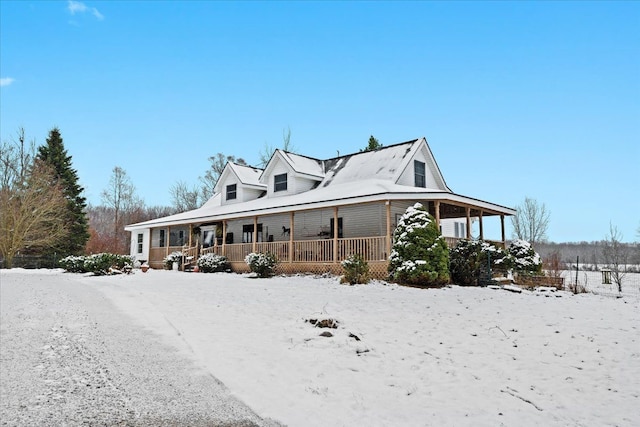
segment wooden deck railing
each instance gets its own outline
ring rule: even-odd
[[[268,252],[274,255],[279,262],[289,262],[289,242],[261,242],[256,244],[256,252],[266,253]]]
[[[289,259],[290,249],[290,241],[270,242],[256,242],[256,252],[269,252],[275,255],[279,262],[308,263],[334,263],[334,239],[319,239],[315,240],[293,241],[293,258]],[[351,238],[338,239],[337,256],[336,262],[340,262],[351,255],[360,254],[367,261],[386,261],[388,258],[386,237],[382,236],[375,237]],[[185,257],[192,257],[196,259],[200,256],[207,253],[215,253],[219,255],[225,255],[230,262],[239,262],[244,261],[245,257],[253,251],[253,243],[241,243],[224,245],[224,254],[222,245],[198,249],[194,247],[190,248],[184,247],[169,247],[168,253],[180,250],[185,253]],[[167,248],[151,248],[149,264],[156,268],[161,268],[163,259],[167,253]],[[461,240],[460,238],[444,237],[447,244],[451,249]],[[487,241],[499,247],[504,247],[503,242]]]

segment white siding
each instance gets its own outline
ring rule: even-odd
[[[415,186],[415,176],[414,161],[416,160],[425,163],[425,180],[427,189],[441,189],[436,180],[435,165],[431,160],[430,156],[427,155],[426,147],[422,147],[408,164],[406,169],[403,172],[397,182],[400,185]]]
[[[270,170],[270,174],[267,178],[266,182],[267,186],[267,193],[268,197],[277,197],[295,194],[295,181],[292,179],[293,173],[289,166],[279,159],[276,159],[274,165]],[[282,174],[287,174],[287,191],[282,191],[274,192],[274,176]]]
[[[322,209],[324,210],[305,211],[296,213],[294,219],[294,240],[314,240],[328,237],[328,233],[330,229],[330,222],[333,217],[333,209]]]
[[[131,238],[130,255],[136,260],[142,260],[149,261],[150,235],[150,229],[143,229],[141,230],[137,230],[131,233]],[[142,233],[142,250],[140,253],[138,250],[138,235]]]
[[[384,204],[379,203],[377,204],[370,204],[349,206],[340,208],[338,212],[338,216],[343,218],[343,237],[347,238],[385,236],[386,218],[386,208]]]
[[[304,192],[312,189],[319,181],[317,181],[310,179],[300,177],[296,177],[295,180],[295,190],[294,190],[296,194]]]

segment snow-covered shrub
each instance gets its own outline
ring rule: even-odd
[[[104,275],[109,274],[111,268],[115,268],[121,270],[127,265],[131,266],[133,263],[133,259],[127,255],[121,255],[109,253],[100,253],[87,256],[71,256],[64,258],[60,261],[62,268],[69,272],[85,273],[90,272],[96,275]]]
[[[514,271],[519,274],[532,275],[540,274],[542,270],[542,261],[539,255],[527,241],[518,239],[511,242],[511,243],[507,251],[512,259]]]
[[[354,255],[350,255],[347,259],[343,260],[341,264],[344,270],[344,281],[352,285],[357,284],[365,284],[369,282],[369,267],[367,261],[359,253]]]
[[[408,208],[400,219],[394,233],[394,243],[389,260],[389,271],[392,278],[400,283],[428,286],[439,286],[449,283],[449,249],[434,220],[423,205],[418,203]]]
[[[65,271],[75,273],[82,273],[86,272],[85,267],[84,269],[85,256],[78,256],[70,255],[58,261],[60,265]]]
[[[133,261],[130,256],[107,253],[100,253],[86,257],[85,262],[85,268],[87,272],[91,272],[97,275],[104,275],[109,274],[111,267],[121,270],[127,265],[132,265]]]
[[[272,275],[274,270],[277,263],[277,260],[273,254],[266,252],[268,253],[250,253],[245,257],[245,261],[250,268],[250,270],[258,275],[258,277],[268,277]]]
[[[173,267],[173,263],[176,262],[180,265],[181,265],[183,257],[183,253],[180,251],[175,251],[167,255],[163,260],[163,262],[165,269],[171,270]]]
[[[205,273],[226,271],[229,267],[229,264],[227,258],[223,256],[211,253],[202,255],[198,260],[197,264],[199,271]]]
[[[506,273],[511,267],[511,258],[506,251],[487,242],[478,240],[460,240],[450,253],[450,270],[452,282],[459,285],[478,285],[488,281],[492,278],[490,272],[501,272]]]

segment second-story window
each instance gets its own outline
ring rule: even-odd
[[[236,199],[237,195],[237,185],[235,184],[231,184],[233,185],[227,185],[226,190],[226,200],[231,200]]]
[[[282,191],[286,191],[287,189],[287,174],[285,173],[286,174],[275,175],[274,178],[274,192]]]
[[[425,188],[426,184],[425,163],[416,160],[415,162],[414,160],[415,182],[415,186]]]

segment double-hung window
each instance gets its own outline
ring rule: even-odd
[[[415,160],[414,162],[415,180],[415,186],[425,188],[426,186],[426,181],[425,164],[426,163]]]
[[[286,191],[287,189],[287,174],[285,173],[286,174],[275,175],[274,178],[274,192],[282,191]]]
[[[138,254],[142,254],[143,250],[143,235],[144,234],[141,233],[137,234],[137,252]]]
[[[237,184],[230,184],[232,185],[227,185],[226,190],[226,200],[231,200],[236,199],[237,195]]]

